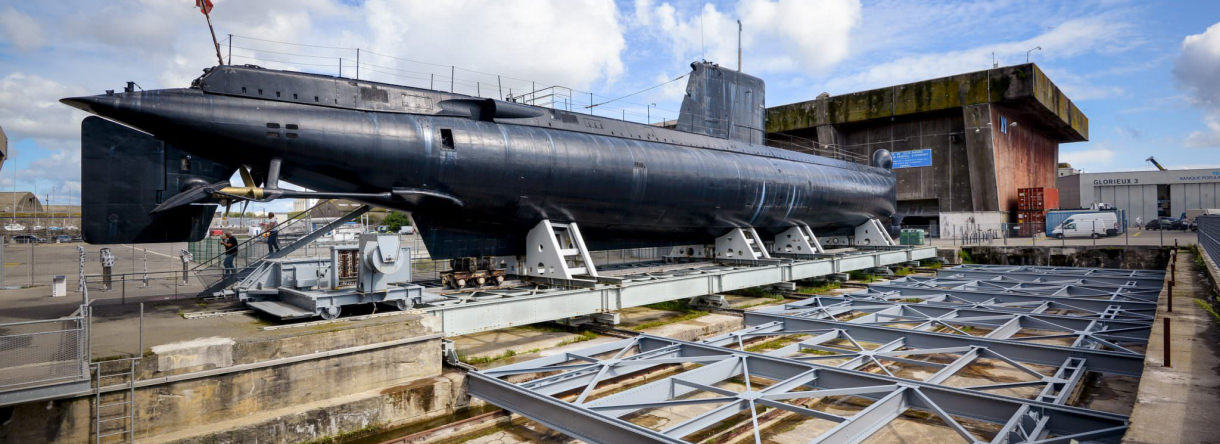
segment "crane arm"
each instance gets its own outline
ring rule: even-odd
[[[1151,156],[1146,159],[1146,161],[1150,162],[1157,168],[1161,171],[1167,171],[1167,169],[1154,159],[1155,158]]]

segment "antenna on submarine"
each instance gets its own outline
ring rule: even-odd
[[[206,18],[216,54],[220,66],[225,64],[221,54],[218,41],[215,34],[213,26],[210,20],[210,12],[213,8],[213,3],[209,0],[196,0],[196,6]]]
[[[742,57],[741,41],[742,29],[742,24],[741,20],[737,20],[738,30],[738,52],[737,56],[738,60],[738,71],[741,72],[742,68],[742,61],[741,63]]]

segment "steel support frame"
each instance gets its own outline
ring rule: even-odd
[[[966,295],[942,293],[933,294],[923,291],[900,288],[886,291],[871,287],[863,292],[842,294],[836,297],[865,301],[902,301],[908,304],[948,308],[959,308],[963,307],[1009,313],[1032,314],[1046,313],[1053,310],[1069,312],[1059,315],[1082,319],[1113,319],[1137,322],[1151,322],[1155,316],[1156,304],[1144,303],[1144,308],[1127,308],[1107,302],[1082,304],[1077,301],[1061,302],[1056,298],[1052,298],[1023,295],[984,295],[970,294]],[[802,301],[793,304],[802,304],[807,302]]]
[[[994,276],[1022,276],[1053,277],[1057,278],[1066,277],[1109,279],[1124,279],[1124,281],[1133,281],[1146,283],[1150,285],[1159,285],[1165,277],[1165,270],[1122,270],[1118,268],[1060,267],[1032,266],[976,265],[976,263],[964,263],[960,265],[941,269],[942,273],[950,274],[959,273],[964,274],[969,273],[979,277]]]
[[[698,343],[644,335],[634,338],[598,345],[577,353],[568,353],[469,374],[469,393],[575,437],[594,442],[682,442],[681,437],[745,411],[750,412],[757,443],[759,435],[755,407],[761,405],[838,423],[811,442],[860,442],[911,407],[934,414],[967,441],[979,441],[957,421],[957,417],[1003,425],[1001,432],[992,442],[1010,442],[1042,439],[1048,436],[1098,439],[1116,442],[1126,430],[1126,417],[1034,400],[1024,400],[888,376],[828,367],[804,361]],[[665,430],[649,430],[624,420],[623,416],[642,410],[702,402],[724,404]],[[700,367],[684,371],[617,393],[589,401],[586,395],[602,381],[651,369],[659,365],[700,362]],[[848,395],[873,400],[871,405],[851,416],[840,416],[781,402],[785,400]],[[718,383],[740,375],[747,386],[742,392],[713,387]],[[505,376],[559,372],[524,383],[513,384],[500,379]],[[755,389],[748,384],[753,376],[775,381],[766,388]],[[574,402],[561,401],[555,395],[580,392]],[[693,399],[686,396],[696,391],[709,392],[713,398]],[[592,356],[615,353],[612,358],[596,359]],[[641,353],[627,356],[635,346]]]
[[[1041,274],[1013,272],[1009,273],[997,270],[989,271],[977,268],[965,270],[956,267],[938,270],[937,276],[932,278],[927,277],[909,276],[914,280],[942,279],[947,280],[1001,282],[1014,283],[1023,283],[1033,285],[1059,285],[1070,284],[1110,288],[1141,289],[1147,290],[1160,288],[1164,283],[1165,273],[1144,274],[1137,276],[1128,276],[1109,274],[1077,274],[1065,273],[1051,274],[1047,273]]]
[[[859,313],[868,313],[846,321],[846,323],[884,326],[917,323],[912,329],[926,331],[938,328],[946,328],[970,336],[955,326],[965,326],[986,328],[991,330],[985,337],[995,339],[1008,339],[1018,341],[1071,338],[1073,347],[1099,348],[1106,347],[1130,353],[1141,354],[1123,347],[1133,345],[1146,345],[1152,328],[1151,320],[1133,321],[1093,318],[1089,319],[1058,315],[1009,313],[986,309],[929,306],[924,304],[852,300],[844,298],[815,296],[802,301],[767,308],[757,311],[805,318],[837,320],[837,316]],[[1013,338],[1026,329],[1055,332],[1051,334],[1030,335]]]
[[[1096,311],[1105,311],[1110,305],[1132,310],[1144,310],[1156,307],[1156,295],[1146,296],[1141,293],[1138,297],[1131,297],[1117,290],[1108,292],[1095,291],[1091,289],[1081,289],[1070,285],[1053,287],[1060,289],[1052,294],[1045,294],[1046,287],[1038,288],[1030,288],[1017,285],[1008,287],[987,285],[982,287],[963,284],[958,281],[935,281],[931,280],[915,281],[904,278],[882,284],[870,285],[871,290],[888,291],[901,290],[909,294],[941,295],[946,294],[981,302],[985,301],[1006,302],[1045,300],[1058,301],[1066,304],[1083,307]]]
[[[745,315],[745,325],[777,332],[842,331],[856,340],[880,344],[885,344],[902,339],[906,347],[924,349],[945,349],[959,347],[975,347],[984,348],[1018,362],[1056,367],[1060,366],[1070,358],[1084,359],[1087,364],[1087,370],[1127,376],[1138,376],[1142,374],[1144,356],[1138,353],[1101,350],[1079,347],[1067,347],[1020,341],[924,331],[875,325],[857,324],[768,313],[746,311]]]
[[[987,391],[1001,389],[1041,386],[1041,391],[1033,397],[1044,402],[1063,404],[1085,374],[1084,359],[1068,358],[1050,374],[1045,374],[1029,367],[1018,360],[977,345],[964,345],[951,347],[929,348],[912,347],[905,338],[898,338],[872,349],[867,349],[847,332],[840,329],[805,331],[786,331],[781,323],[761,325],[703,341],[714,345],[731,346],[736,343],[739,349],[745,349],[743,338],[781,336],[791,334],[815,335],[810,338],[764,353],[771,355],[818,363],[833,359],[845,361],[831,366],[842,369],[859,370],[872,364],[889,376],[895,376],[883,361],[940,369],[922,381],[937,384],[943,383],[979,359],[989,359],[1002,361],[1036,379],[1009,383],[992,384],[964,387],[973,390]],[[930,355],[958,355],[953,361],[945,364],[910,358]],[[791,355],[809,350],[831,354],[812,355],[797,357]],[[833,341],[847,341],[852,347],[824,345]]]
[[[480,291],[481,297],[454,296],[449,300],[418,307],[441,318],[445,336],[454,336],[591,314],[616,311],[625,308],[790,281],[907,262],[936,256],[934,248],[890,248],[873,248],[828,258],[809,260],[779,260],[751,265],[701,267],[684,272],[671,271],[655,275],[624,276],[617,284],[598,283],[594,288],[574,289],[541,289]]]
[[[977,289],[1001,291],[1010,291],[1051,296],[1076,297],[1094,297],[1107,296],[1113,298],[1127,298],[1135,300],[1146,300],[1155,299],[1155,291],[1159,290],[1163,285],[1150,286],[1146,285],[1124,285],[1098,281],[1088,278],[1046,279],[1024,280],[1011,276],[998,276],[982,279],[963,277],[953,274],[930,277],[920,277],[912,276],[895,280],[895,285],[935,285],[943,287],[961,287],[965,289]]]

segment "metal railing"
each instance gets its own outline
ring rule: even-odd
[[[902,229],[926,229],[930,244],[943,246],[952,245],[1033,245],[1060,246],[1089,244],[1114,246],[1119,245],[1155,245],[1164,246],[1173,245],[1176,238],[1189,231],[1178,229],[1167,229],[1157,230],[1147,229],[1134,225],[1127,227],[1120,225],[1115,228],[1100,226],[1101,222],[1086,221],[1073,232],[1070,230],[1063,238],[1047,233],[1055,230],[1056,226],[1047,227],[1045,223],[1017,223],[927,224],[901,224]],[[1090,233],[1097,233],[1097,237],[1093,238]]]
[[[1215,263],[1220,263],[1220,215],[1204,215],[1196,217],[1196,222],[1198,226],[1197,236],[1199,245]]]
[[[823,144],[812,139],[780,133],[767,133],[765,144],[772,147],[855,163],[870,165],[871,161],[869,156],[850,150],[838,145]]]
[[[281,245],[289,245],[312,229],[313,211],[326,204],[331,200],[322,200],[308,210],[299,213],[275,225],[272,230],[279,232],[279,241]],[[188,243],[188,250],[194,257],[203,260],[197,260],[195,268],[221,267],[224,257],[224,248],[219,240],[210,236],[204,240]],[[260,235],[248,237],[238,244],[238,257],[236,263],[237,267],[241,268],[265,256],[269,253],[265,238]]]
[[[46,385],[89,380],[88,352],[88,317],[82,314],[57,319],[6,323],[0,324],[0,392],[4,392]]]
[[[173,300],[183,297],[194,297],[211,282],[218,280],[223,277],[223,270],[216,268],[205,268],[205,269],[182,271],[165,271],[126,273],[98,274],[84,274],[84,283],[95,305],[101,300],[110,305],[117,298],[120,304],[126,304],[130,295],[133,302],[138,302],[140,297],[154,296],[163,298],[168,296]]]

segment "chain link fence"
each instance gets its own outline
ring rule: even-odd
[[[9,391],[52,384],[88,380],[88,324],[85,315],[57,319],[6,323],[0,324],[0,392]]]
[[[1196,222],[1198,226],[1198,241],[1200,246],[1213,261],[1220,264],[1220,215],[1203,215],[1196,218]]]

